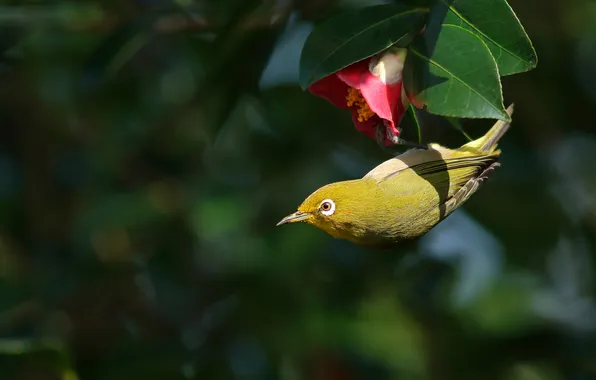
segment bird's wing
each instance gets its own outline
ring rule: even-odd
[[[453,158],[437,161],[432,161],[419,164],[410,168],[415,174],[425,180],[430,184],[440,193],[446,194],[448,198],[452,197],[468,184],[470,180],[476,178],[491,164],[496,161],[496,157],[486,156],[473,156],[471,157],[463,157]],[[389,180],[391,175],[384,180]],[[401,180],[396,177],[396,181]]]
[[[365,175],[364,178],[371,178],[379,182],[383,181],[390,177],[395,175],[404,170],[416,167],[420,169],[427,167],[431,170],[433,166],[445,165],[446,161],[456,166],[454,159],[462,159],[462,166],[466,159],[473,161],[484,155],[479,152],[454,150],[443,147],[437,144],[430,144],[427,149],[414,148],[407,151],[378,165]]]
[[[470,197],[493,170],[498,166],[497,162],[498,156],[481,155],[483,156],[472,156],[456,157],[417,163],[410,167],[401,167],[396,171],[390,171],[388,166],[381,171],[377,171],[376,174],[383,173],[376,178],[378,185],[386,192],[398,197],[417,197],[417,206],[423,206],[422,212],[438,207],[442,209],[442,217],[446,217]]]
[[[452,212],[460,206],[469,199],[471,195],[475,193],[480,186],[490,175],[494,170],[500,166],[499,162],[494,162],[487,167],[478,175],[469,179],[466,183],[457,190],[445,203],[445,216],[449,215]]]
[[[363,177],[374,179],[378,182],[380,182],[391,176],[416,165],[422,164],[431,160],[440,160],[449,153],[447,149],[421,149],[415,148],[406,151],[400,155],[383,162],[374,168]]]

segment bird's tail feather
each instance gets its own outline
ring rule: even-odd
[[[481,152],[489,154],[495,151],[497,147],[498,143],[502,136],[506,133],[509,128],[511,121],[506,121],[498,120],[488,132],[482,137],[466,144],[461,148],[472,148]],[[511,118],[514,108],[514,104],[512,104],[506,109],[507,113]]]

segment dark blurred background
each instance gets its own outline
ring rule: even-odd
[[[307,225],[274,226],[317,187],[336,180],[356,178],[390,156],[353,128],[349,114],[301,90],[296,83],[300,49],[313,24],[341,11],[379,2],[352,0],[153,0],[59,1],[2,1],[0,18],[0,378],[13,380],[222,379],[338,380],[359,379],[456,379],[553,380],[596,378],[596,312],[594,285],[596,234],[596,2],[585,0],[509,0],[535,44],[539,59],[538,69],[503,79],[505,103],[516,102],[513,127],[503,140],[502,169],[460,210],[414,244],[388,252],[366,251]],[[467,140],[443,119],[424,115],[422,138],[455,147]],[[475,138],[483,134],[493,120],[463,121],[464,130]],[[406,136],[414,136],[411,120],[403,121]]]

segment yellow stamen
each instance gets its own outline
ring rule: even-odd
[[[362,94],[360,90],[350,87],[348,89],[348,93],[346,97],[347,105],[349,107],[355,107],[357,111],[358,117],[358,121],[362,122],[366,121],[376,114],[370,109],[370,108]]]

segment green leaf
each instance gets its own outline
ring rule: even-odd
[[[380,52],[392,46],[405,47],[414,37],[422,27],[424,22],[424,17],[428,12],[428,8],[412,8],[401,5],[380,5],[365,8],[357,11],[347,12],[334,17],[315,27],[307,39],[303,48],[300,59],[300,66],[299,81],[303,89],[315,82],[350,65]]]
[[[404,68],[404,83],[413,103],[418,107],[424,107],[431,113],[444,116],[472,118],[491,118],[509,121],[510,119],[504,108],[499,74],[495,61],[486,44],[478,37],[464,28],[454,25],[443,25],[436,23],[429,23],[426,32],[417,38],[409,47],[410,52]]]
[[[501,77],[530,70],[537,66],[537,55],[527,34],[514,12],[505,0],[439,0],[432,11],[445,15],[442,23],[457,25],[476,34],[485,42],[495,58]]]
[[[417,138],[417,144],[421,144],[422,139],[421,138],[421,128],[418,116],[417,117],[417,112],[416,107],[414,107],[411,103],[408,108],[408,110],[410,117],[411,117],[416,128]]]

